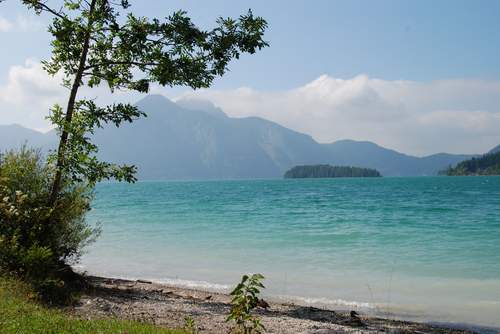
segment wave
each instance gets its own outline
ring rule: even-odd
[[[185,280],[186,279],[172,278],[168,277],[159,279],[160,278],[143,277],[145,276],[138,277],[131,275],[116,275],[104,272],[89,272],[90,275],[100,276],[108,278],[113,278],[127,280],[146,280],[150,281],[154,283],[168,285],[182,288],[195,289],[212,292],[218,292],[222,293],[229,292],[232,286],[223,284],[213,283],[205,281]],[[85,266],[81,265],[73,265],[73,269],[81,273],[88,273]]]
[[[383,306],[382,305],[373,303],[355,301],[351,301],[340,299],[330,299],[322,297],[318,298],[297,296],[277,295],[279,296],[272,296],[272,298],[282,301],[289,302],[293,302],[296,304],[306,306],[320,306],[324,308],[329,308],[336,307],[334,308],[344,307],[351,308],[367,310],[376,310]]]
[[[174,278],[168,278],[166,279],[153,279],[152,281],[157,283],[169,285],[178,287],[182,287],[192,289],[197,289],[206,291],[217,292],[229,292],[232,286],[228,285],[213,283],[205,281],[198,281],[186,280]]]

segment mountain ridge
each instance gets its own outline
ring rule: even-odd
[[[490,154],[492,154],[500,152],[500,145],[499,145],[495,147],[488,152]]]
[[[474,156],[439,153],[424,157],[416,157],[383,147],[369,141],[341,140],[327,144],[318,143],[309,135],[300,133],[268,120],[258,117],[236,118],[229,117],[221,110],[209,102],[179,101],[175,103],[160,95],[149,95],[135,104],[149,116],[119,127],[108,126],[95,132],[94,140],[100,148],[99,157],[117,163],[137,164],[139,179],[192,179],[267,178],[281,177],[286,170],[297,165],[328,164],[378,169],[385,176],[408,176],[435,175],[443,169]],[[0,150],[16,147],[26,141],[30,145],[43,147],[43,149],[55,148],[57,140],[53,131],[45,134],[16,125],[8,126],[0,126]]]

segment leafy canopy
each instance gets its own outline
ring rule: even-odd
[[[64,0],[61,8],[57,7],[49,0],[22,0],[23,3],[38,14],[49,13],[54,17],[48,31],[52,34],[52,57],[43,63],[45,70],[52,75],[64,72],[64,85],[71,90],[66,110],[57,104],[52,108],[50,120],[57,126],[61,139],[57,156],[53,157],[62,173],[77,181],[85,179],[92,183],[103,179],[114,178],[118,180],[134,181],[135,166],[120,166],[100,161],[95,157],[98,149],[89,138],[97,128],[109,123],[119,126],[124,122],[131,122],[145,114],[136,107],[123,103],[100,107],[91,99],[77,99],[78,89],[82,86],[95,87],[104,83],[112,91],[122,89],[146,93],[153,83],[165,86],[183,85],[196,89],[210,86],[213,80],[225,73],[231,60],[239,58],[242,53],[252,54],[268,45],[263,36],[267,23],[263,18],[254,16],[251,10],[237,19],[219,18],[214,29],[204,30],[196,26],[184,11],[178,11],[163,19],[140,17],[131,12],[129,1],[91,0]]]

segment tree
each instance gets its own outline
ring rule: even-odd
[[[195,89],[210,86],[214,78],[223,75],[232,59],[238,59],[243,52],[252,54],[269,45],[262,38],[268,23],[262,18],[254,16],[250,10],[238,19],[222,18],[217,19],[217,27],[211,30],[203,30],[194,25],[185,12],[179,11],[161,20],[135,16],[130,10],[129,0],[64,0],[61,8],[52,7],[49,0],[22,0],[23,4],[38,14],[47,13],[54,17],[48,31],[53,35],[51,59],[42,63],[48,74],[64,73],[63,85],[69,89],[69,96],[65,109],[56,104],[51,110],[50,119],[56,126],[60,139],[57,151],[51,158],[56,167],[49,202],[51,207],[58,199],[64,177],[76,182],[84,180],[93,184],[101,180],[112,178],[134,183],[135,166],[121,165],[99,161],[96,157],[98,148],[89,137],[99,128],[108,122],[118,126],[124,122],[131,122],[145,114],[132,105],[121,103],[105,106],[98,106],[93,99],[78,99],[79,89],[84,86],[93,87],[106,83],[112,92],[118,89],[124,89],[146,93],[153,82],[163,86],[185,85]]]

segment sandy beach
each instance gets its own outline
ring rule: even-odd
[[[69,312],[79,317],[91,319],[103,317],[114,317],[122,319],[132,319],[150,323],[160,326],[183,328],[185,318],[190,317],[194,319],[199,333],[228,333],[231,327],[225,320],[230,308],[230,297],[224,294],[177,287],[146,281],[138,281],[97,277],[89,277],[90,287],[89,291],[82,296],[78,304],[70,308]],[[308,333],[312,334],[343,333],[471,333],[472,332],[426,324],[385,319],[361,315],[352,317],[349,312],[344,311],[340,312],[290,304],[269,302],[270,307],[266,309],[259,309],[258,313],[268,333]]]

